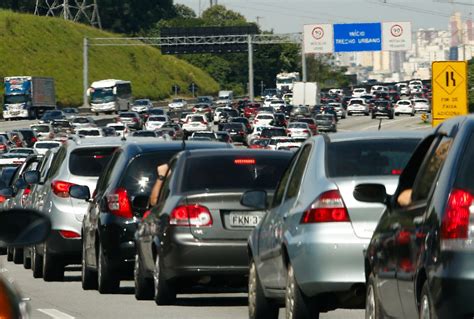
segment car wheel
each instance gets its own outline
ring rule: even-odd
[[[291,264],[288,267],[287,285],[286,287],[285,296],[286,318],[289,319],[319,319],[319,311],[311,311],[310,307],[309,302],[302,292],[298,284],[295,279],[294,270]]]
[[[13,262],[16,264],[22,264],[23,262],[23,248],[20,248],[16,247],[18,248],[13,248]]]
[[[428,282],[426,281],[423,286],[422,291],[420,302],[419,317],[421,319],[437,319],[437,316],[434,307],[430,291],[429,290]]]
[[[54,255],[48,252],[47,245],[45,242],[43,252],[43,279],[46,281],[62,281],[64,278],[64,265],[60,257]]]
[[[383,318],[382,312],[380,307],[380,303],[378,299],[377,293],[375,289],[375,285],[374,278],[373,274],[370,274],[368,282],[368,284],[366,292],[366,299],[365,318],[368,319],[379,319]]]
[[[0,249],[0,255],[6,255],[7,253],[7,248],[3,247],[1,248]]]
[[[135,256],[134,273],[135,295],[136,300],[152,300],[154,296],[153,280],[149,278],[145,277],[141,262],[138,253]]]
[[[363,114],[366,116],[369,116],[369,113],[368,112]]]
[[[38,254],[36,247],[37,246],[32,246],[31,251],[31,267],[34,279],[35,278],[42,278],[43,274],[43,260],[42,256]]]
[[[171,286],[170,282],[165,279],[163,274],[162,267],[161,259],[157,253],[155,264],[155,267],[153,276],[154,284],[154,300],[157,305],[171,305],[175,304],[176,300],[176,292],[172,286]]]
[[[102,245],[100,245],[99,250],[98,263],[97,261],[98,267],[98,290],[101,294],[112,293],[117,292],[120,286],[120,281],[116,275],[112,274],[112,270],[111,270],[103,251]]]
[[[7,261],[13,261],[13,248],[9,247],[7,249]]]
[[[23,267],[26,269],[31,269],[31,248],[27,247],[26,247],[24,248],[23,249]],[[29,252],[30,254],[27,253]]]
[[[82,287],[84,290],[88,290],[97,289],[98,283],[97,272],[92,270],[87,267],[86,260],[86,253],[85,242],[83,242],[82,252],[81,265],[81,283]]]
[[[267,319],[278,318],[279,312],[279,307],[266,298],[264,294],[263,289],[260,282],[254,261],[252,259],[250,266],[249,272],[248,287],[248,301],[249,319]]]
[[[340,118],[342,119],[346,119],[346,115],[344,115]]]

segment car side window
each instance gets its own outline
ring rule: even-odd
[[[413,201],[421,201],[427,199],[438,174],[442,167],[442,166],[446,159],[450,148],[453,142],[453,139],[448,137],[443,137],[437,145],[434,151],[425,160],[421,169],[418,174],[414,184],[412,198]]]
[[[64,160],[67,152],[65,147],[61,147],[61,148],[56,154],[54,158],[50,168],[47,175],[46,180],[48,180],[53,176],[55,176]]]
[[[302,150],[294,169],[291,176],[288,186],[287,192],[285,200],[293,199],[292,198],[296,197],[299,191],[301,182],[305,171],[306,166],[311,150],[311,145],[306,145]]]
[[[97,193],[104,190],[107,186],[114,168],[115,164],[120,156],[121,152],[117,151],[112,155],[112,157],[109,162],[106,166],[103,174],[101,174],[97,183],[96,192]]]
[[[281,178],[276,189],[273,199],[271,207],[276,207],[280,205],[283,198],[284,193],[293,167],[295,163],[298,158],[298,153],[296,153],[293,157],[290,163]]]

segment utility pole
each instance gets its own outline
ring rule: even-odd
[[[263,96],[264,88],[265,86],[263,80],[260,82],[261,92],[261,94],[259,95]]]
[[[302,81],[305,82],[307,81],[307,71],[306,58],[304,42],[304,38],[303,38],[301,43],[301,47],[302,63]]]
[[[248,62],[249,90],[249,98],[251,102],[254,102],[254,81],[253,60],[253,50],[252,35],[248,34],[250,35],[247,35],[248,45]]]
[[[89,107],[88,98],[88,97],[87,93],[89,88],[88,77],[88,46],[89,46],[87,38],[84,38],[83,43],[83,107]]]

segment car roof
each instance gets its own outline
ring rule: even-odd
[[[159,150],[183,150],[183,141],[170,141],[158,140],[155,138],[140,138],[142,139],[129,141],[122,148],[125,150],[123,151],[135,154],[139,154],[158,151]],[[195,141],[188,141],[184,143],[185,147],[184,150],[188,150],[201,149],[205,148],[208,149],[212,149],[233,148],[231,144],[217,142]]]
[[[293,155],[292,153],[284,151],[266,150],[244,149],[240,149],[234,148],[232,149],[228,149],[224,152],[221,150],[204,149],[190,150],[182,153],[185,154],[189,157],[213,156],[219,156],[223,155],[228,156],[249,156],[256,155],[254,156],[272,157],[276,157],[283,156],[292,157]]]
[[[386,139],[401,139],[418,138],[420,139],[428,135],[430,131],[385,131],[365,131],[341,133],[326,135],[330,142],[350,141],[357,140],[363,140]]]

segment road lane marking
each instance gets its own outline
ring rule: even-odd
[[[407,121],[411,118],[407,118],[405,119],[389,120],[389,122],[382,121],[381,129],[383,130],[384,126],[392,125],[393,124],[403,121]],[[379,126],[379,121],[377,125],[376,125],[364,127],[360,130],[365,131],[372,129],[373,128],[378,128]]]
[[[43,313],[49,316],[54,319],[75,319],[75,317],[71,316],[56,309],[37,309],[38,311]]]

